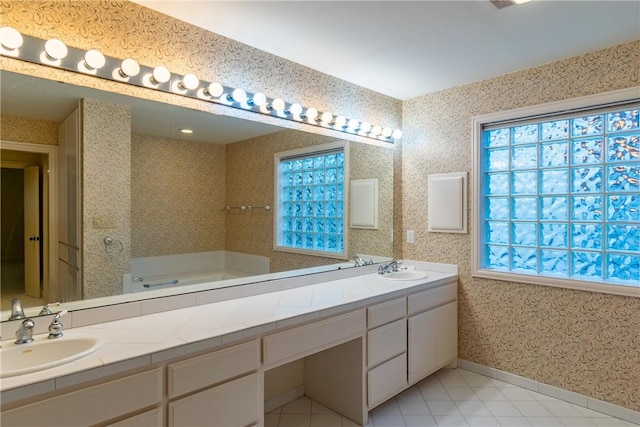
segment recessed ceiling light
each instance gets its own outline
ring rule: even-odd
[[[185,128],[184,129],[180,129],[180,132],[184,134],[192,134],[194,130]]]

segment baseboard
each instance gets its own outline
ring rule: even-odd
[[[304,386],[300,386],[268,400],[264,402],[264,412],[267,413],[271,411],[288,403],[292,402],[296,400],[304,395]]]
[[[599,412],[634,423],[640,424],[640,412],[583,395],[533,380],[494,368],[461,359],[458,359],[458,367],[473,372],[527,389]]]

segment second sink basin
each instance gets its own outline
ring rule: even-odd
[[[420,280],[425,279],[429,277],[427,272],[419,270],[401,270],[389,273],[382,275],[378,275],[378,277],[384,280],[398,280],[402,281],[411,280]]]
[[[46,339],[26,344],[16,345],[11,344],[6,348],[0,349],[0,377],[2,378],[25,374],[58,366],[81,358],[93,352],[102,346],[102,342],[99,338],[81,336],[76,337],[64,337],[50,340]]]

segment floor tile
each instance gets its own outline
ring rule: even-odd
[[[449,395],[452,400],[479,400],[479,398],[470,387],[445,387],[445,389]]]
[[[468,424],[463,416],[434,416],[435,419],[438,426],[462,427],[468,426]]]
[[[265,427],[279,427],[280,413],[267,413],[269,414],[265,414]]]
[[[480,400],[485,401],[504,401],[508,400],[505,395],[501,392],[499,388],[495,387],[472,387],[472,389],[477,396],[478,396]]]
[[[511,403],[517,408],[520,413],[524,416],[540,417],[547,416],[553,416],[540,402],[536,401],[512,401]]]
[[[427,401],[428,408],[432,415],[445,416],[460,416],[462,415],[457,408],[453,401]]]
[[[599,427],[620,426],[627,426],[626,422],[620,419],[611,417],[605,417],[603,418],[597,418],[597,422],[598,422],[597,426]]]
[[[537,400],[530,391],[522,388],[511,388],[509,389],[502,389],[502,392],[508,400],[513,401],[537,401]]]
[[[334,411],[315,401],[312,401],[311,410],[311,414],[336,414]]]
[[[374,414],[373,417],[374,427],[405,427],[404,419],[401,415],[385,414]]]
[[[469,416],[491,416],[492,414],[485,405],[481,401],[477,400],[469,400],[467,401],[455,401],[456,406],[462,415],[466,417]]]
[[[280,415],[279,427],[310,427],[310,418],[311,418],[309,414],[290,414],[284,413]]]
[[[574,407],[572,404],[566,402],[560,401],[542,401],[541,403],[553,416],[558,417],[578,417],[582,416]]]
[[[435,419],[431,416],[419,416],[409,415],[407,416],[403,416],[405,423],[406,427],[428,427],[437,426]]]
[[[431,415],[426,403],[424,400],[420,401],[411,399],[403,399],[398,401],[398,402],[402,416],[409,415]]]
[[[372,414],[388,414],[399,415],[401,414],[397,399],[392,399],[375,408],[372,412]]]
[[[472,387],[493,387],[495,386],[491,379],[487,377],[479,375],[475,375],[477,376],[463,376],[463,378],[468,385]]]
[[[504,417],[513,416],[520,416],[522,415],[518,410],[511,402],[507,401],[485,401],[484,404],[489,410],[493,416],[506,416]]]
[[[312,414],[310,424],[311,427],[342,427],[342,416],[335,414]]]
[[[500,426],[499,422],[493,417],[489,416],[464,416],[469,426],[477,427],[481,427]]]
[[[524,417],[495,417],[498,421],[502,427],[514,427],[531,426],[531,423]]]
[[[565,426],[569,427],[573,426],[578,427],[586,427],[597,426],[597,424],[593,424],[588,418],[584,417],[557,417],[558,420]]]
[[[311,414],[311,399],[306,397],[302,397],[292,402],[287,404],[282,407],[282,414]]]
[[[421,393],[425,400],[451,400],[451,399],[444,386],[439,383],[437,384],[431,384],[427,386],[423,386],[419,385],[419,389]]]
[[[553,417],[527,417],[527,419],[531,424],[532,426],[537,427],[553,427],[558,426],[562,427],[563,425],[557,418]]]

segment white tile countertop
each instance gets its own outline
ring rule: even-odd
[[[357,309],[376,302],[441,285],[457,277],[458,269],[455,265],[405,261],[404,264],[429,272],[428,278],[420,280],[404,280],[392,281],[378,278],[376,274],[364,269],[362,275],[334,280],[288,289],[178,309],[75,328],[65,331],[65,337],[89,335],[103,340],[103,345],[98,350],[76,361],[41,371],[0,379],[0,386],[3,399],[13,400],[58,389],[108,375],[158,362],[179,356],[262,335],[266,333]],[[15,346],[14,339],[1,342],[2,348]],[[36,342],[48,339],[46,333],[34,336]]]

